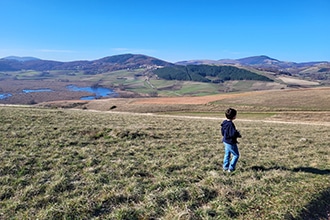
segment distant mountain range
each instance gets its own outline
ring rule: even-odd
[[[200,60],[180,61],[175,64],[182,65],[199,65],[203,64],[212,65],[232,65],[237,67],[241,67],[278,74],[282,74],[291,76],[295,76],[300,78],[314,80],[330,80],[330,62],[326,61],[317,61],[298,63],[294,62],[282,61],[263,55],[259,56],[255,56],[238,59],[231,59],[209,60]]]
[[[298,74],[330,74],[330,62],[324,61],[299,63],[282,61],[264,55],[260,56],[255,56],[238,59],[203,60],[196,60],[182,61],[174,63],[167,62],[153,57],[139,54],[121,54],[90,61],[78,61],[64,62],[38,59],[33,57],[23,57],[11,56],[0,59],[0,71],[9,71],[32,70],[40,71],[61,70],[76,70],[83,71],[87,74],[95,74],[124,69],[155,66],[162,67],[181,65],[199,65],[203,64],[208,65],[232,65],[238,67],[246,67],[275,73]]]
[[[324,61],[308,62],[298,63],[294,62],[282,61],[263,55],[259,56],[255,56],[238,59],[231,59],[209,60],[199,60],[181,61],[176,63],[176,64],[183,65],[190,65],[192,64],[197,65],[201,64],[218,65],[227,65],[225,64],[232,65],[250,66],[259,67],[272,67],[280,69],[281,68],[299,68],[309,66],[320,65],[324,64],[329,66],[330,62]]]
[[[13,56],[9,56],[2,59],[7,60],[14,60],[23,62],[27,61],[36,60],[41,60],[41,59],[33,57],[25,57]]]

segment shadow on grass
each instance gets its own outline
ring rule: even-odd
[[[297,217],[293,217],[290,213],[287,213],[284,217],[285,220],[310,220],[323,219],[325,220],[330,219],[330,188],[327,188],[315,197],[304,209],[300,211],[299,215]]]
[[[306,205],[304,209],[300,211],[298,217],[294,217],[289,213],[287,213],[284,217],[285,220],[300,220],[323,219],[330,219],[330,188],[326,188],[325,190],[321,192],[317,195],[315,197],[310,203]],[[291,169],[285,167],[279,166],[275,166],[267,168],[263,166],[253,166],[250,168],[254,171],[263,171],[280,170],[284,170],[294,172],[303,172],[315,174],[320,175],[330,175],[330,170],[328,169],[319,169],[311,167],[299,167]]]
[[[279,170],[283,170],[295,172],[303,172],[316,174],[321,175],[330,175],[330,169],[321,169],[310,167],[299,167],[291,169],[281,166],[275,166],[267,168],[263,166],[253,166],[250,168],[254,171],[262,171]]]

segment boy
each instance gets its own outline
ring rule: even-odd
[[[223,163],[223,170],[226,171],[231,172],[235,170],[237,161],[238,161],[239,155],[237,138],[240,138],[241,136],[239,132],[236,128],[233,122],[236,118],[237,112],[234,108],[230,108],[226,110],[225,115],[227,119],[222,122],[221,127],[221,133],[223,137],[222,141],[223,141],[225,149],[225,153]],[[234,156],[232,158],[230,162],[230,160],[231,154]]]

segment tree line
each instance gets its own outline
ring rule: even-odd
[[[200,65],[192,65],[182,66],[176,65],[178,66],[174,66],[161,68],[154,70],[154,74],[155,74],[160,78],[167,80],[193,81],[213,83],[220,83],[225,81],[234,80],[246,80],[269,81],[273,81],[273,80],[265,76],[252,72],[248,70],[232,66],[222,66]]]

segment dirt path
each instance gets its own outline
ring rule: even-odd
[[[111,114],[135,115],[144,116],[158,117],[173,118],[195,119],[201,120],[216,120],[221,121],[225,119],[226,118],[216,117],[191,116],[181,115],[170,115],[162,114],[156,113],[158,114],[150,113],[142,113],[122,112],[114,111],[108,112],[96,110],[86,110],[92,112],[97,112]],[[236,119],[236,121],[249,122],[259,122],[270,123],[285,124],[306,125],[307,125],[330,126],[330,122],[319,122],[315,121],[311,122],[303,121],[289,121],[273,120],[253,119]],[[71,109],[74,110],[80,110],[78,109]]]

